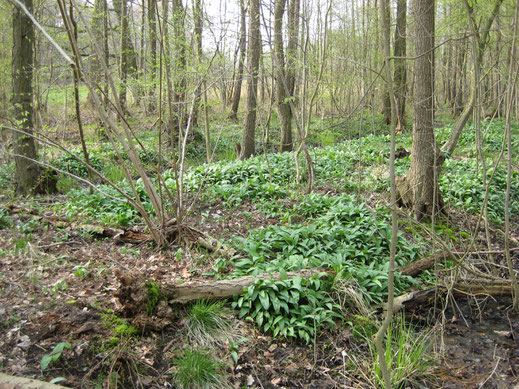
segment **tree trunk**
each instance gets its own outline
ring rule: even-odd
[[[196,56],[198,68],[198,74],[201,74],[202,72],[201,66],[203,58],[202,36],[203,32],[203,11],[202,4],[201,0],[194,0],[193,9],[194,28],[195,38],[195,44]],[[193,127],[198,126],[198,122],[202,92],[202,81],[200,78],[195,82],[199,83],[195,92],[195,106],[193,112],[192,123]]]
[[[276,0],[274,11],[274,54],[276,58],[274,65],[276,88],[276,103],[281,123],[281,142],[279,148],[280,152],[292,150],[292,128],[291,124],[292,118],[292,114],[288,100],[291,96],[289,94],[285,70],[285,61],[283,39],[283,16],[284,16],[286,0]]]
[[[260,20],[260,0],[250,0],[249,34],[248,63],[248,69],[249,77],[247,83],[247,109],[242,138],[240,159],[243,160],[248,158],[255,154],[255,131],[257,111],[257,94],[258,80],[259,64],[261,49]]]
[[[173,35],[174,55],[172,59],[173,77],[175,78],[173,86],[175,113],[171,120],[171,133],[172,143],[176,144],[181,130],[186,124],[187,117],[185,96],[186,92],[186,69],[187,65],[186,58],[186,48],[185,44],[186,39],[184,26],[185,18],[185,11],[181,0],[173,0],[172,5],[172,9],[173,15],[172,19],[173,27]]]
[[[95,0],[94,7],[94,12],[92,16],[92,32],[95,38],[96,43],[101,47],[104,40],[104,2],[107,0]],[[96,54],[94,49],[90,63],[90,69],[91,79],[97,94],[101,98],[102,94],[103,70],[100,58]],[[93,106],[93,98],[89,93],[87,100]]]
[[[154,112],[156,108],[155,95],[156,84],[157,56],[157,38],[156,15],[157,0],[148,0],[148,18],[149,40],[150,49],[149,54],[150,62],[150,66],[148,70],[149,83],[147,111],[150,113]]]
[[[399,203],[412,208],[415,218],[420,221],[425,216],[430,216],[441,209],[442,203],[438,185],[438,178],[441,167],[441,160],[438,156],[440,152],[437,146],[433,128],[434,108],[434,36],[435,4],[434,0],[414,0],[412,10],[415,23],[415,54],[416,58],[414,72],[416,76],[414,99],[414,118],[413,137],[410,169],[406,177],[400,177],[397,183]]]
[[[391,123],[391,107],[390,94],[389,94],[387,82],[384,85],[382,100],[383,108],[382,114],[383,112],[384,123],[388,125]],[[389,7],[386,7],[383,16],[381,13],[381,18],[385,18],[382,24],[385,22],[389,25],[391,24],[391,16]],[[380,45],[383,53],[383,48],[384,44],[382,41]]]
[[[231,111],[229,115],[229,119],[237,120],[237,113],[241,97],[241,93],[243,76],[244,65],[246,53],[246,47],[247,43],[246,38],[246,13],[245,0],[240,0],[240,9],[241,13],[240,24],[240,36],[238,68],[237,71],[233,97]]]
[[[12,69],[13,90],[12,103],[17,130],[25,132],[13,131],[13,145],[16,169],[15,178],[16,185],[15,192],[20,195],[35,194],[56,191],[56,180],[50,171],[43,174],[37,162],[37,156],[35,140],[32,136],[33,132],[33,88],[32,84],[33,74],[33,51],[34,29],[33,24],[27,15],[19,7],[13,6],[13,36]],[[23,3],[31,14],[33,10],[33,0],[24,0]]]
[[[402,132],[405,126],[405,109],[407,86],[407,73],[406,60],[397,58],[406,56],[406,28],[407,0],[398,0],[397,5],[397,11],[394,46],[394,56],[396,57],[394,61],[394,87],[396,102],[396,128],[397,132]]]
[[[119,97],[122,110],[123,110],[123,114],[127,114],[127,84],[129,69],[129,32],[127,0],[121,0],[121,20],[120,27],[121,25],[120,34],[120,84]]]

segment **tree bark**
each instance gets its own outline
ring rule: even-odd
[[[250,0],[249,32],[248,53],[248,72],[249,74],[247,84],[247,112],[245,120],[241,144],[241,150],[240,159],[243,160],[255,155],[255,131],[257,112],[257,92],[258,82],[259,64],[261,49],[260,20],[260,0]]]
[[[106,0],[95,0],[94,5],[94,9],[92,17],[92,32],[98,45],[101,47],[104,40],[104,20],[105,4]],[[100,58],[96,54],[94,49],[90,63],[90,69],[91,79],[96,92],[101,99],[102,97],[101,89],[102,91],[103,74],[104,74]],[[87,98],[88,102],[93,105],[93,97],[89,94]],[[105,62],[108,60],[104,58]]]
[[[120,36],[120,82],[119,97],[122,110],[124,114],[128,114],[127,103],[127,83],[129,70],[130,66],[129,61],[129,35],[128,12],[128,0],[121,0],[120,5],[121,3]]]
[[[237,120],[237,113],[241,97],[241,93],[246,50],[247,43],[246,36],[246,13],[245,0],[240,0],[240,11],[241,15],[240,20],[240,33],[239,54],[238,67],[236,77],[236,84],[234,88],[234,93],[232,98],[232,102],[231,111],[229,115],[229,119]]]
[[[195,38],[195,46],[198,69],[199,75],[202,71],[201,66],[203,58],[202,33],[203,35],[203,9],[201,0],[194,0],[193,9],[194,28]],[[195,106],[193,110],[192,124],[194,127],[198,125],[199,119],[199,115],[202,93],[202,83],[199,78],[197,88],[195,92],[196,97],[195,100]]]
[[[187,64],[186,55],[185,19],[185,11],[181,0],[173,0],[172,5],[173,41],[174,51],[174,55],[172,59],[172,63],[174,81],[173,86],[175,113],[171,120],[170,129],[171,133],[172,143],[176,144],[181,130],[186,124],[187,117],[186,108],[186,70]]]
[[[147,111],[150,113],[154,112],[156,108],[155,96],[156,84],[157,62],[157,38],[156,15],[157,0],[148,0],[148,8],[147,12],[148,18],[149,42],[150,48],[149,54],[150,62],[150,66],[148,70],[149,83]]]
[[[394,45],[394,53],[395,58],[394,63],[394,89],[396,101],[396,128],[397,132],[403,132],[405,125],[405,111],[407,87],[407,71],[406,60],[398,57],[406,57],[406,27],[407,22],[406,18],[407,10],[407,0],[397,0],[397,10],[395,34]]]
[[[415,218],[419,220],[441,210],[442,202],[438,184],[438,179],[441,167],[440,151],[436,143],[433,126],[434,110],[434,38],[435,4],[434,0],[414,0],[412,10],[415,23],[414,37],[415,41],[415,53],[416,57],[414,70],[416,77],[414,99],[414,118],[413,137],[410,169],[406,177],[399,177],[397,184],[399,203],[412,208]]]
[[[279,148],[280,152],[292,150],[292,127],[291,129],[292,114],[289,102],[288,88],[285,71],[285,62],[283,38],[283,19],[285,11],[286,0],[276,0],[274,7],[274,54],[276,58],[274,71],[275,75],[276,89],[276,103],[281,124],[281,142]]]
[[[13,91],[12,102],[17,129],[24,132],[13,131],[13,146],[15,157],[16,173],[15,171],[16,194],[22,195],[52,192],[56,191],[56,180],[49,171],[42,175],[42,170],[36,162],[38,158],[33,133],[33,69],[34,59],[33,52],[34,30],[33,24],[27,15],[18,7],[13,6],[13,30],[12,73]],[[23,3],[29,12],[33,12],[33,0],[24,0]]]

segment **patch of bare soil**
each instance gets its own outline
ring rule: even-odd
[[[442,379],[444,388],[511,388],[518,384],[519,362],[519,314],[513,311],[511,299],[507,297],[496,299],[479,297],[451,304],[445,313],[446,324],[444,330],[443,342],[445,349],[444,357],[439,372]]]

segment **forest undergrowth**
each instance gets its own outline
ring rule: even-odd
[[[193,243],[176,244],[166,250],[157,250],[151,242],[129,243],[106,237],[106,229],[147,233],[140,216],[112,187],[99,184],[94,192],[62,173],[58,185],[63,194],[24,200],[10,200],[12,172],[7,162],[0,169],[0,268],[0,372],[31,377],[75,387],[158,387],[199,388],[247,387],[281,388],[383,387],[371,340],[379,324],[381,308],[387,293],[387,272],[391,232],[389,194],[389,137],[384,135],[345,136],[344,128],[316,134],[311,151],[317,181],[315,191],[304,195],[304,180],[297,184],[293,153],[265,153],[243,161],[234,160],[232,128],[219,139],[213,164],[203,164],[204,152],[195,142],[186,152],[190,162],[183,180],[188,211],[185,221],[234,250],[234,255],[222,255]],[[504,132],[502,123],[493,123],[486,129],[485,170],[475,147],[475,129],[466,128],[455,154],[446,159],[439,183],[446,209],[429,222],[418,224],[401,209],[396,261],[398,269],[439,252],[457,253],[414,276],[396,273],[395,286],[398,295],[438,286],[451,292],[398,315],[386,337],[394,387],[469,387],[474,378],[493,387],[515,383],[519,357],[515,351],[517,314],[499,309],[509,306],[508,298],[493,298],[483,292],[464,291],[465,297],[453,292],[455,282],[473,282],[470,269],[496,277],[508,278],[503,251],[502,229],[507,167],[498,159]],[[160,286],[233,279],[266,273],[279,274],[279,279],[258,279],[239,295],[226,301],[203,300],[183,305],[158,301]],[[119,287],[118,272],[138,274],[148,279],[148,320],[124,316],[121,302],[115,297]],[[92,135],[89,144],[91,164],[130,194],[131,190],[114,150]],[[159,153],[158,140],[152,131],[142,130],[138,137],[147,149],[140,157],[151,174],[160,164],[164,181],[173,193],[178,185],[170,161]],[[511,199],[512,238],[519,238],[519,135],[515,127]],[[88,169],[69,155],[45,149],[47,161],[61,170],[88,179]],[[409,167],[410,134],[398,135],[397,174],[405,174]],[[153,208],[139,179],[133,182],[148,213]],[[290,272],[319,268],[312,278],[290,276]],[[439,138],[448,136],[450,127],[437,129]],[[512,259],[517,266],[519,251],[513,245]],[[481,335],[483,323],[492,334]],[[331,138],[341,141],[328,147]]]

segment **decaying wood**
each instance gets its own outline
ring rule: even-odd
[[[452,289],[452,296],[456,298],[464,298],[478,296],[508,296],[512,294],[512,288],[510,283],[503,283],[489,284],[482,281],[470,281],[472,282],[463,281],[455,284]],[[402,309],[412,310],[429,306],[437,300],[445,296],[447,292],[447,287],[439,284],[439,286],[407,293],[395,298],[394,307],[394,313]]]
[[[167,299],[170,304],[178,303],[183,304],[202,299],[224,299],[242,293],[245,288],[254,284],[255,280],[260,279],[271,279],[276,281],[281,279],[280,273],[266,273],[253,276],[247,276],[226,280],[207,280],[175,285],[173,280],[171,284],[167,283],[158,284],[160,292],[158,297],[159,301]],[[116,295],[123,307],[123,312],[127,317],[136,315],[140,313],[145,312],[148,305],[148,286],[150,281],[139,274],[117,271],[116,275],[120,283],[120,287]],[[309,278],[317,274],[324,272],[329,274],[333,274],[332,270],[320,268],[312,268],[287,273],[288,278],[298,277]]]
[[[65,389],[65,387],[50,383],[36,380],[28,378],[12,376],[0,372],[0,389]]]
[[[440,262],[453,257],[449,253],[445,252],[440,252],[410,263],[402,267],[398,270],[401,274],[409,276],[415,276],[426,270],[427,270],[434,266],[435,263]]]

